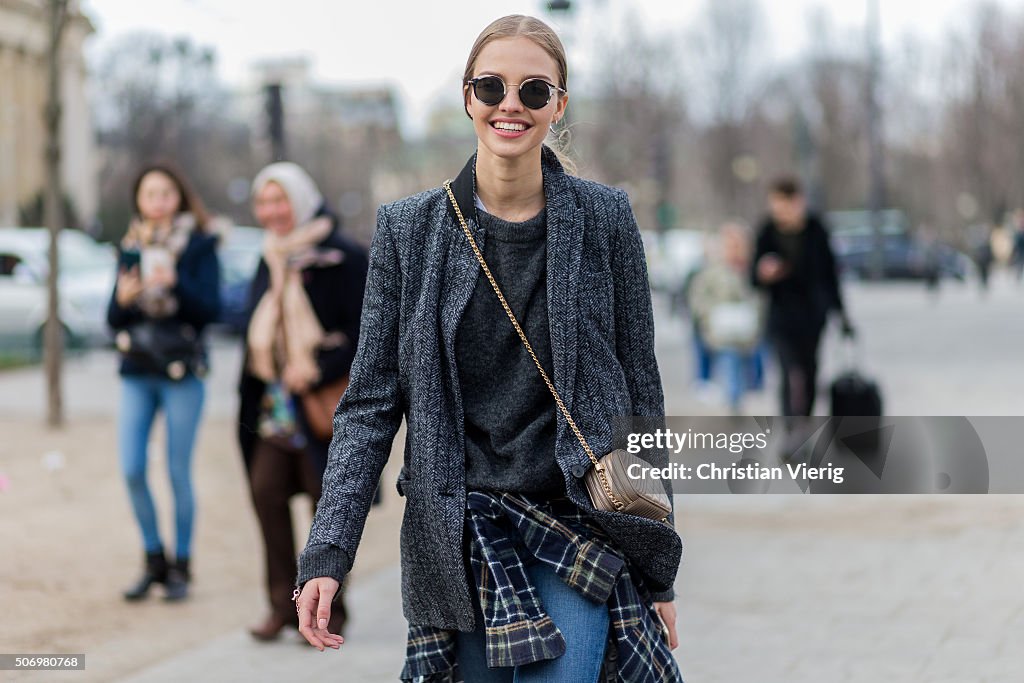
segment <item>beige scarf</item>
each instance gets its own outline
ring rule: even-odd
[[[181,254],[187,245],[196,226],[195,218],[189,212],[176,215],[171,223],[163,225],[156,225],[152,222],[139,219],[133,219],[121,243],[122,249],[143,252],[150,250],[167,251],[170,268],[174,269]],[[137,300],[137,305],[148,317],[163,318],[172,316],[178,311],[179,303],[171,288],[155,286],[145,286]]]
[[[324,342],[325,334],[303,286],[301,269],[315,259],[315,246],[331,233],[333,225],[329,218],[319,217],[283,236],[268,232],[264,240],[263,257],[270,272],[270,286],[257,305],[250,322],[247,340],[250,370],[253,374],[266,382],[277,381],[283,368],[287,366],[310,386],[319,380],[319,370],[316,360],[316,352]]]

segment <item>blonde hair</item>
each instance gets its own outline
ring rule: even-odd
[[[463,90],[464,106],[468,106],[468,87],[465,83],[472,78],[475,66],[481,52],[486,45],[498,39],[522,37],[529,39],[544,50],[555,62],[558,72],[556,85],[568,92],[568,71],[566,54],[563,44],[553,29],[541,20],[527,15],[508,15],[492,22],[479,34],[470,51],[465,67],[463,78]],[[549,144],[566,171],[572,174],[576,173],[576,165],[570,157],[569,148],[569,128],[563,127],[557,132],[553,132],[553,138]]]

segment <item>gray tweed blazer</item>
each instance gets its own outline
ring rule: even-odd
[[[457,328],[481,271],[442,188],[436,188],[380,208],[373,242],[358,345],[348,387],[337,410],[323,490],[306,547],[299,559],[298,585],[321,575],[342,580],[351,568],[373,495],[403,416],[408,424],[403,465],[396,487],[407,498],[401,536],[403,610],[410,624],[468,631],[475,627],[470,572],[464,557],[464,417],[454,349]],[[654,326],[643,246],[627,197],[623,191],[567,175],[550,149],[543,148],[542,161],[548,221],[547,287],[554,384],[597,455],[610,451],[613,416],[663,416],[663,393],[654,351]],[[669,600],[682,552],[682,541],[671,526],[631,515],[593,511],[596,519],[639,571],[657,600]],[[555,456],[565,478],[567,497],[585,509],[593,509],[581,480],[591,462],[559,413]],[[483,244],[473,203],[475,156],[452,185],[475,238]],[[667,453],[648,454],[654,465],[665,466]]]

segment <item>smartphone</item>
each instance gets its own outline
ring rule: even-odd
[[[119,254],[119,270],[126,272],[140,265],[141,257],[140,251],[132,249],[122,249]]]
[[[147,247],[141,251],[141,274],[143,279],[147,280],[158,271],[169,271],[173,269],[173,260],[171,254],[167,249],[160,247]]]

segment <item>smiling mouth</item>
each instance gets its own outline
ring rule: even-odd
[[[530,127],[528,124],[520,122],[514,122],[497,121],[491,123],[492,128],[493,128],[500,132],[511,133],[522,133]]]

